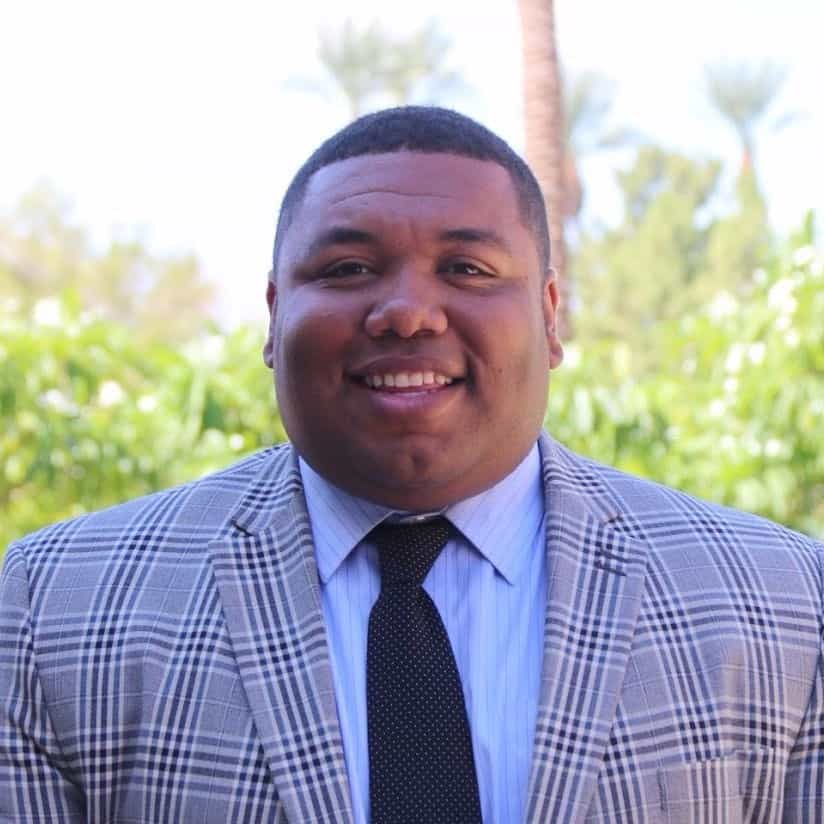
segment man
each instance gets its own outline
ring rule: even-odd
[[[283,198],[267,295],[272,317],[264,351],[291,443],[259,453],[212,477],[45,529],[8,549],[2,588],[0,820],[12,822],[356,822],[379,821],[594,822],[821,822],[824,806],[823,545],[758,518],[713,506],[575,456],[541,432],[549,373],[562,359],[556,328],[557,294],[540,191],[527,167],[502,141],[471,120],[446,110],[411,107],[368,115],[339,132],[310,157]],[[395,573],[426,544],[423,585]]]

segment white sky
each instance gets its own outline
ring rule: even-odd
[[[156,252],[193,251],[209,277],[220,286],[219,317],[226,326],[243,319],[263,322],[265,280],[278,202],[292,174],[316,144],[346,122],[346,107],[336,98],[297,90],[295,79],[324,79],[315,57],[317,27],[342,22],[339,3],[304,0],[298,3],[254,2],[76,0],[71,3],[30,0],[7,5],[0,40],[0,87],[4,120],[0,133],[0,210],[7,211],[34,182],[48,180],[73,203],[73,218],[87,226],[101,243],[114,232],[138,232]],[[715,117],[703,94],[703,65],[721,60],[771,59],[788,66],[789,76],[775,111],[802,111],[805,117],[779,135],[762,134],[758,165],[776,226],[783,232],[795,227],[808,207],[824,212],[824,48],[824,2],[820,0],[623,0],[556,0],[559,43],[565,67],[572,71],[597,70],[615,82],[614,122],[635,128],[663,144],[695,154],[719,156],[734,168],[739,154],[733,134]],[[385,0],[348,0],[345,13],[362,23],[377,18],[393,31],[415,28],[432,16],[453,42],[453,61],[470,90],[452,103],[522,148],[519,37],[516,0],[425,0],[389,6]],[[586,162],[589,219],[612,219],[617,205],[609,156]]]

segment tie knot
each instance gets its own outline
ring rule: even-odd
[[[372,531],[371,536],[377,547],[379,555],[382,584],[395,583],[411,583],[415,585],[421,585],[435,560],[449,539],[453,529],[452,524],[445,518],[441,516],[416,524],[402,524],[382,523]]]

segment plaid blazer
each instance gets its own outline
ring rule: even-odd
[[[226,823],[231,822],[351,822],[352,815],[310,527],[294,451],[287,445],[263,451],[212,477],[43,529],[8,548],[0,595],[0,822]],[[543,435],[541,448],[546,495],[548,586],[543,674],[526,816],[528,822],[709,822],[824,822],[824,673],[822,669],[822,545],[761,519],[720,508],[584,460]]]

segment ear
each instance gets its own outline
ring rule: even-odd
[[[550,369],[554,369],[560,365],[563,359],[563,347],[558,332],[557,316],[560,299],[556,272],[551,267],[547,272],[542,291],[542,299],[545,331],[548,345]]]
[[[266,366],[273,370],[274,366],[274,341],[275,319],[277,304],[277,290],[274,270],[269,272],[266,290],[266,299],[269,315],[269,319],[267,335],[263,350],[263,359]]]

